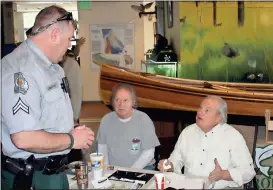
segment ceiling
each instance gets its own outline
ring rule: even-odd
[[[34,2],[27,2],[19,1],[21,2],[16,2],[17,8],[17,12],[38,12],[42,9],[48,6],[53,5],[57,5],[62,7],[68,11],[77,11],[77,3],[76,1],[68,2]]]

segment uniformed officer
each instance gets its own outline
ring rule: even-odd
[[[35,20],[30,36],[18,47],[13,52],[2,59],[2,112],[1,116],[2,134],[2,149],[5,160],[2,176],[2,189],[7,189],[16,188],[21,189],[25,188],[46,189],[69,189],[68,181],[66,176],[62,169],[66,161],[66,155],[72,149],[86,149],[90,147],[94,140],[94,134],[92,130],[85,126],[80,126],[74,129],[73,114],[67,87],[67,81],[64,77],[63,69],[57,64],[62,58],[66,51],[71,45],[70,40],[73,36],[74,28],[72,14],[57,6],[50,6],[40,11]]]

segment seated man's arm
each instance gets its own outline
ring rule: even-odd
[[[183,160],[182,152],[183,140],[183,133],[184,135],[183,131],[182,131],[176,144],[175,147],[168,160],[172,163],[173,172],[180,174],[181,174],[181,170],[184,165]]]
[[[103,154],[104,156],[104,163],[105,165],[109,165],[108,150],[108,148],[106,144],[98,144],[98,148],[99,152]]]
[[[230,180],[230,187],[234,187],[241,186],[246,183],[247,183],[253,179],[256,174],[254,167],[253,160],[251,156],[245,141],[241,134],[237,133],[234,137],[233,143],[233,147],[231,150],[231,160],[233,167],[224,172],[223,177],[224,180]]]
[[[109,159],[109,155],[108,153],[110,152],[111,144],[109,146],[107,143],[107,135],[109,131],[107,126],[110,126],[106,123],[109,123],[107,116],[104,116],[101,121],[100,124],[99,128],[98,128],[96,140],[98,144],[98,151],[104,155],[104,163],[105,165],[109,165],[111,161]]]
[[[138,158],[131,167],[134,168],[143,168],[149,164],[152,160],[154,157],[155,147],[159,146],[160,144],[159,140],[156,134],[154,124],[153,122],[147,114],[143,114],[142,119],[139,121],[142,122],[138,125],[141,126],[141,136],[141,140],[140,144],[142,152]]]
[[[140,156],[131,167],[133,168],[137,168],[142,169],[148,165],[152,160],[154,158],[154,154],[155,148],[150,148],[152,149],[144,150]]]

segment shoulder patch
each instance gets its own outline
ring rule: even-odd
[[[22,101],[20,97],[19,98],[19,99],[13,108],[12,107],[13,115],[14,115],[20,110],[24,111],[25,113],[29,114],[29,106],[28,106]]]
[[[25,95],[26,94],[28,89],[29,89],[28,83],[21,72],[18,72],[14,74],[14,85],[15,83],[14,89],[14,93],[21,93]]]

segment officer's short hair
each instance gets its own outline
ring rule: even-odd
[[[31,31],[36,31],[38,28],[46,25],[50,23],[58,18],[67,14],[68,14],[68,10],[67,12],[64,8],[54,5],[47,7],[41,10],[36,17],[35,20],[34,26],[32,28],[33,30]],[[66,22],[67,24],[69,23],[67,22]]]

